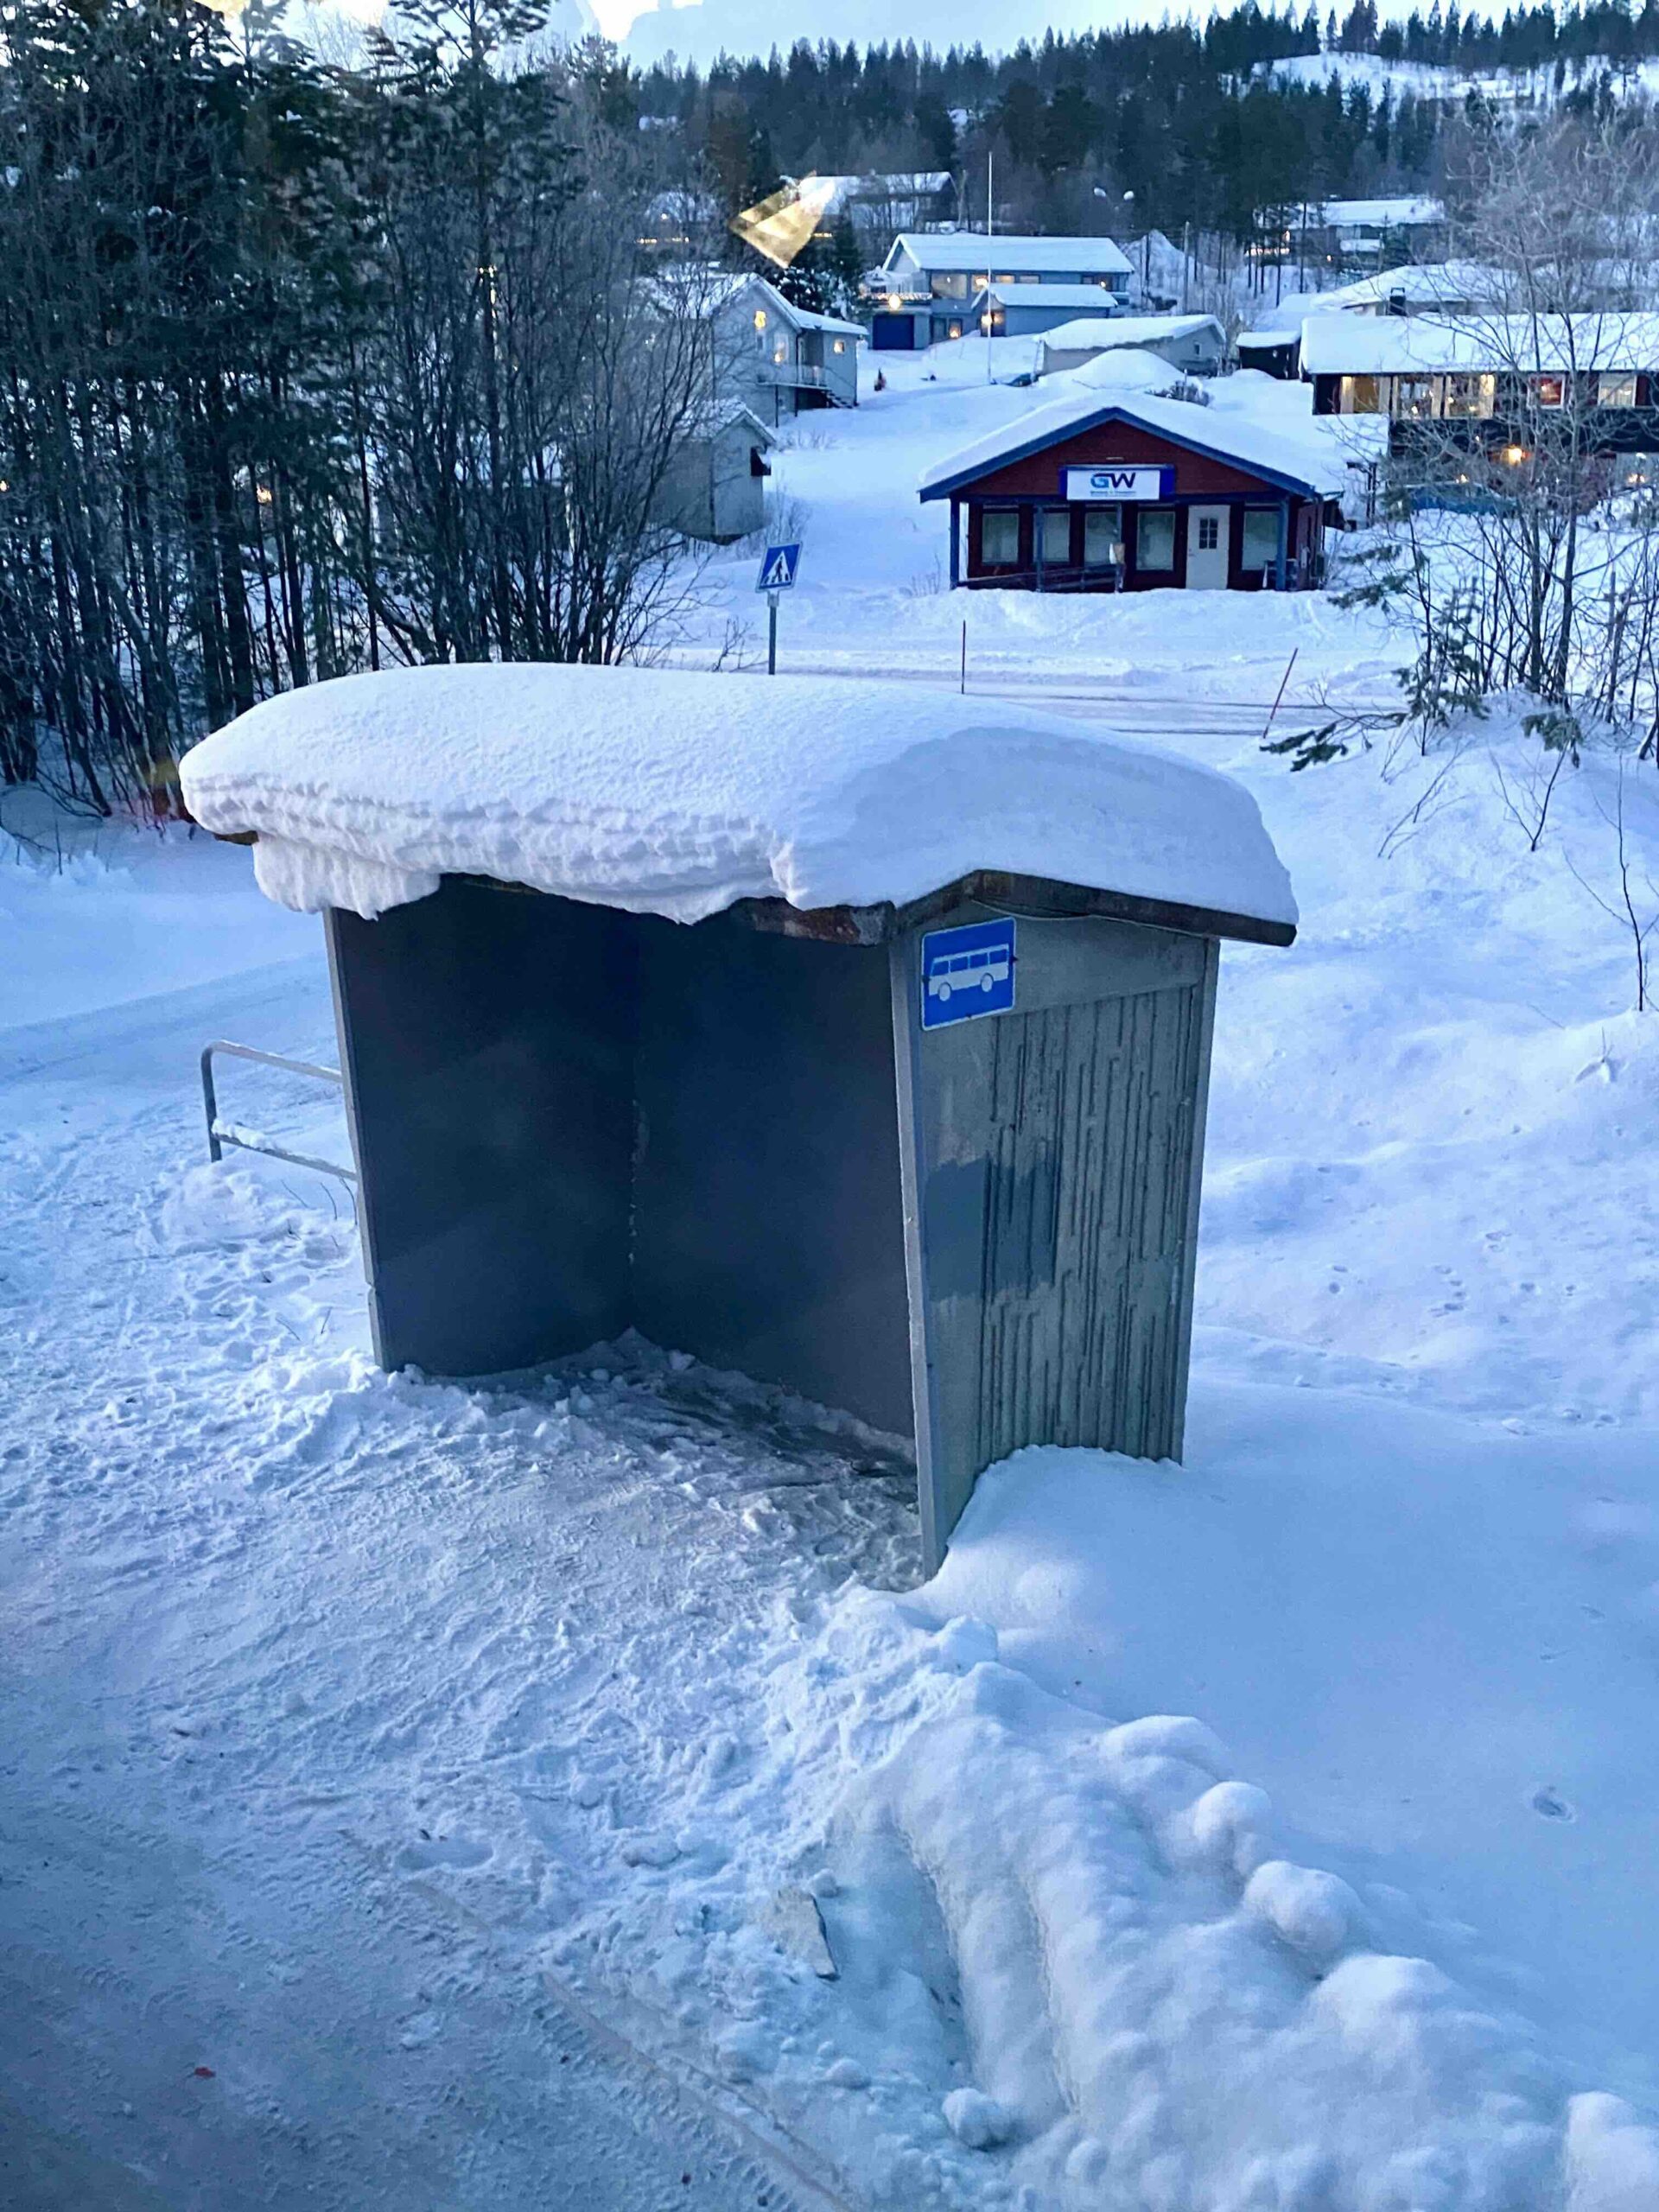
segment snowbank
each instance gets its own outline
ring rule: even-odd
[[[567,666],[469,666],[410,670],[343,679],[269,700],[192,751],[181,770],[191,810],[211,830],[257,833],[256,872],[268,895],[302,912],[338,906],[368,918],[432,893],[443,874],[471,874],[690,923],[745,899],[780,897],[799,908],[910,901],[981,868],[1019,873],[1287,924],[1296,918],[1289,883],[1249,796],[1229,779],[1135,740],[1095,733],[1049,714],[906,686]]]
[[[1161,357],[1142,347],[1128,346],[1102,352],[1096,358],[1064,373],[1069,380],[1092,389],[1116,387],[1158,395],[1172,391],[1183,381],[1183,372]],[[1072,345],[1089,341],[1071,340]]]

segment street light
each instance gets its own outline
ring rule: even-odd
[[[1143,235],[1142,274],[1143,308],[1145,304],[1145,296],[1149,290],[1149,264],[1150,233],[1149,230]],[[1104,188],[1096,184],[1092,189],[1094,196],[1103,200],[1109,200],[1113,195]],[[1122,205],[1130,206],[1135,201],[1136,196],[1134,188],[1124,190],[1122,195]]]

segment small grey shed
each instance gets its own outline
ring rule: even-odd
[[[266,702],[188,756],[184,788],[199,820],[255,841],[258,879],[273,897],[325,914],[378,1357],[445,1375],[499,1372],[577,1351],[628,1327],[914,1439],[926,1564],[935,1566],[982,1469],[1023,1444],[1054,1442],[1175,1458],[1182,1445],[1205,1112],[1220,938],[1291,943],[1295,907],[1252,800],[1231,781],[1154,748],[1042,714],[901,685],[585,669],[480,667],[353,677]]]

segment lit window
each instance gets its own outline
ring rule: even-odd
[[[1394,378],[1394,395],[1393,413],[1397,419],[1429,419],[1439,411],[1436,405],[1436,388],[1439,379],[1428,377],[1398,376]]]
[[[992,509],[982,512],[981,518],[981,560],[984,567],[1013,567],[1018,564],[1020,548],[1020,513],[1016,509]]]
[[[755,309],[753,315],[753,327],[756,331],[764,331],[766,327],[768,320],[766,312],[763,308]]]
[[[1446,379],[1445,413],[1449,417],[1465,419],[1489,419],[1494,411],[1496,379],[1492,372],[1453,374]]]
[[[949,337],[952,340],[959,340],[963,334],[963,325],[959,322],[952,322],[949,327]]]
[[[1604,374],[1599,379],[1598,398],[1601,406],[1632,408],[1637,404],[1637,378],[1635,373],[1612,375]]]
[[[1534,395],[1539,407],[1548,409],[1559,409],[1565,404],[1566,378],[1560,375],[1541,375],[1534,379]]]

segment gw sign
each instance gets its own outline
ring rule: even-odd
[[[1176,471],[1173,466],[1108,465],[1092,467],[1068,467],[1062,472],[1062,495],[1071,502],[1152,502],[1171,499],[1174,495]]]

